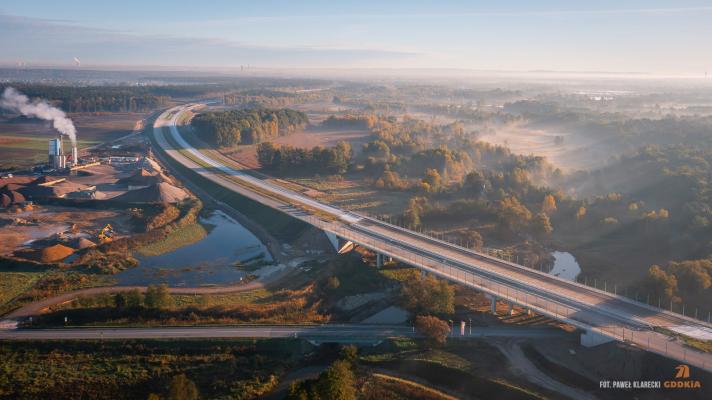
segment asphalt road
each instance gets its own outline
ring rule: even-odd
[[[253,175],[242,170],[213,150],[197,150],[182,137],[176,126],[181,113],[197,105],[177,106],[158,117],[153,136],[170,157],[205,177],[231,190],[368,248],[418,267],[442,277],[481,290],[498,298],[532,309],[537,312],[571,324],[589,332],[616,340],[623,341],[712,371],[712,355],[689,348],[666,331],[682,328],[693,328],[702,332],[712,332],[712,324],[668,312],[601,290],[592,288],[448,243],[374,219],[327,205]]]
[[[107,339],[158,339],[203,338],[302,338],[318,341],[332,341],[347,342],[376,341],[391,337],[413,337],[417,336],[412,327],[400,325],[378,325],[348,324],[342,325],[329,324],[310,326],[226,326],[180,327],[122,328],[69,328],[47,329],[14,329],[0,330],[0,340],[84,340]],[[457,332],[450,337],[457,338],[486,338],[490,337],[531,338],[564,337],[566,332],[550,327],[536,327],[506,326],[504,327],[472,327],[472,334],[467,328],[462,336]]]

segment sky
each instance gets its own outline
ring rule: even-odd
[[[4,0],[0,4],[0,65],[45,65],[75,67],[75,56],[81,61],[81,68],[113,66],[139,67],[143,66],[234,69],[249,65],[253,68],[371,68],[456,69],[498,71],[541,71],[606,72],[701,76],[707,71],[712,72],[712,1],[546,1],[392,1],[382,0],[336,1],[239,1],[124,0],[116,1],[81,0],[51,1]]]

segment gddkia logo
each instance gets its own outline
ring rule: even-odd
[[[675,378],[678,380],[671,380],[663,382],[663,388],[686,389],[694,389],[701,388],[701,382],[698,380],[690,379],[690,369],[688,365],[682,364],[675,368],[677,372],[676,371]]]
[[[690,375],[689,366],[683,364],[676,367],[677,372],[675,378],[689,378]]]
[[[675,368],[675,380],[668,380],[664,381],[658,380],[621,380],[599,381],[599,388],[604,389],[658,389],[662,388],[669,389],[698,389],[702,387],[700,380],[690,379],[690,369],[688,365],[682,364]]]

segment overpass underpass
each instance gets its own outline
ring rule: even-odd
[[[176,127],[177,120],[182,112],[195,105],[175,107],[160,116],[154,126],[154,138],[171,158],[213,182],[310,224],[330,234],[374,251],[380,259],[387,256],[443,278],[481,291],[493,297],[575,326],[583,331],[582,343],[592,345],[611,340],[617,340],[712,371],[712,355],[687,346],[672,334],[668,328],[682,326],[712,332],[712,327],[709,323],[666,311],[607,292],[572,282],[468,249],[352,212],[338,209],[230,166],[235,164],[213,150],[199,151],[186,142]],[[163,126],[168,127],[168,140],[164,135]]]

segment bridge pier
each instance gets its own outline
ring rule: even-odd
[[[489,300],[490,298],[490,307],[491,313],[496,315],[497,314],[496,307],[497,297],[492,295],[486,294],[486,296]]]
[[[514,315],[513,303],[512,302],[508,302],[508,315]]]
[[[354,243],[350,241],[337,236],[336,234],[324,230],[324,232],[327,238],[334,248],[338,254],[344,254],[353,250],[355,246]]]
[[[580,342],[582,346],[587,347],[593,347],[610,342],[615,340],[609,337],[589,330],[590,331],[583,331],[580,336]]]
[[[381,268],[383,266],[384,262],[384,256],[380,253],[376,253],[376,266],[377,268]]]

